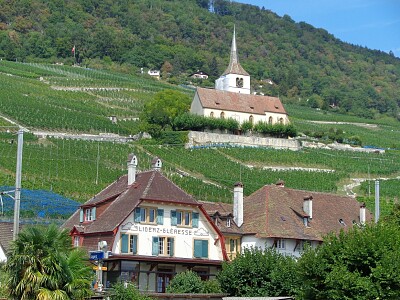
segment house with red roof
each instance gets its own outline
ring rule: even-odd
[[[107,287],[118,281],[131,281],[136,283],[141,291],[165,292],[169,282],[175,274],[189,269],[198,273],[204,279],[213,278],[221,267],[223,261],[228,259],[225,249],[224,237],[219,229],[207,214],[202,205],[164,176],[160,171],[162,164],[161,159],[154,159],[153,164],[153,170],[137,172],[137,157],[131,154],[128,159],[128,173],[118,179],[85,203],[63,224],[63,228],[69,228],[74,246],[82,247],[98,258],[93,260],[96,264],[101,263],[100,268],[95,267],[98,271],[98,283]],[[104,258],[96,256],[98,249],[105,253]]]
[[[239,183],[235,184],[233,204],[206,202],[201,202],[204,208],[224,235],[225,245],[228,255],[232,258],[245,247],[258,247],[263,249],[267,247],[275,248],[278,252],[296,257],[300,256],[306,245],[314,248],[323,242],[323,237],[331,233],[338,234],[341,230],[345,231],[354,226],[362,226],[373,219],[364,204],[351,197],[325,193],[291,189],[284,186],[283,181],[275,185],[266,185],[247,197],[243,198],[243,185]]]
[[[278,97],[263,96],[251,94],[251,83],[250,76],[244,69],[239,62],[236,44],[236,32],[234,28],[229,64],[227,68],[220,77],[216,80],[214,89],[197,88],[190,110],[191,113],[208,117],[223,118],[231,118],[237,120],[240,124],[247,121],[255,124],[262,122],[272,124],[290,124],[287,113]]]

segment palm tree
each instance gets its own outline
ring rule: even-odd
[[[54,225],[50,225],[49,227],[35,226],[25,228],[19,234],[16,240],[12,243],[11,248],[5,269],[8,274],[8,291],[11,299],[31,300],[35,299],[40,300],[54,300],[84,299],[90,297],[91,293],[91,283],[93,279],[93,273],[90,267],[84,262],[86,254],[82,250],[73,248],[72,249],[71,240],[66,230],[60,230]]]

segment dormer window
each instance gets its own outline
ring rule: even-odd
[[[226,222],[226,226],[229,227],[231,227],[231,219],[229,218],[227,218]]]
[[[96,207],[92,207],[88,208],[82,208],[80,211],[80,222],[87,222],[94,221],[96,218]]]

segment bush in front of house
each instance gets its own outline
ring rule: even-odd
[[[242,297],[261,297],[294,296],[299,288],[299,283],[297,268],[295,259],[289,256],[285,256],[274,249],[266,248],[263,250],[259,248],[245,248],[243,252],[236,257],[233,261],[224,263],[222,269],[217,276],[223,292],[227,293],[231,296]]]
[[[145,295],[141,294],[135,285],[131,283],[124,283],[121,282],[114,284],[110,295],[110,300],[150,300],[153,299]]]
[[[191,270],[187,270],[187,271],[179,273],[172,279],[167,289],[168,294],[169,293],[183,294],[187,293],[191,294],[208,293],[220,293],[221,289],[218,280],[212,280],[202,281],[199,275]]]

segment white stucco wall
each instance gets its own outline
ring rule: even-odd
[[[252,248],[250,247],[264,249],[267,247],[273,247],[274,240],[269,238],[265,238],[261,239],[254,236],[244,236],[242,239],[242,250],[245,248]],[[303,242],[298,242],[293,239],[284,239],[285,247],[282,249],[276,249],[279,253],[296,257],[300,257],[303,252]],[[317,243],[313,241],[308,242],[313,249],[317,246]],[[297,248],[296,246],[297,243]]]
[[[167,237],[174,237],[174,257],[185,258],[194,258],[194,239],[204,240],[208,240],[208,259],[217,260],[223,260],[222,249],[219,241],[215,243],[218,235],[212,226],[208,222],[205,216],[196,208],[179,206],[180,207],[165,205],[144,204],[140,207],[156,207],[164,210],[164,220],[163,225],[156,225],[137,223],[134,222],[134,212],[123,222],[118,231],[112,250],[112,252],[119,254],[121,251],[120,237],[122,233],[136,235],[138,236],[138,255],[152,256],[152,236]],[[185,227],[181,226],[171,226],[171,210],[178,210],[189,210],[199,213],[199,224],[198,228]]]
[[[227,119],[231,118],[237,120],[240,124],[246,121],[249,121],[251,115],[253,118],[253,124],[256,124],[260,122],[268,122],[269,118],[272,117],[272,124],[278,124],[281,117],[283,120],[283,124],[289,124],[289,120],[286,114],[275,113],[269,112],[265,112],[265,114],[259,115],[261,114],[240,112],[226,110],[222,110],[205,108],[203,111],[204,116],[210,117],[212,112],[213,112],[215,118],[219,118],[222,112],[224,112],[224,118]]]

